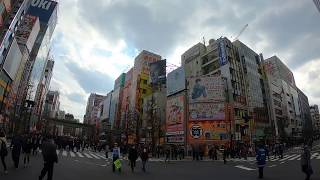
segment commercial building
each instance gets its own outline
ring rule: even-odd
[[[58,117],[60,110],[59,111],[60,105],[59,96],[60,96],[58,91],[49,91],[47,94],[44,108],[43,115],[45,117],[54,118],[58,118]]]
[[[86,109],[86,114],[84,116],[84,124],[97,125],[98,119],[99,108],[99,104],[105,99],[105,96],[94,93],[91,93],[88,99]]]
[[[239,141],[246,142],[250,142],[251,138],[248,116],[248,112],[246,104],[246,91],[243,70],[238,51],[236,46],[231,43],[227,38],[222,37],[217,40],[211,39],[208,46],[199,43],[188,50],[181,56],[182,64],[185,69],[185,72],[188,83],[187,89],[188,123],[187,129],[188,137],[187,141],[189,145],[194,146],[195,144],[199,145],[220,144],[231,144]]]
[[[318,105],[312,105],[311,107],[310,105],[310,109],[312,124],[313,130],[316,130],[314,131],[319,132],[320,130],[320,117]]]
[[[111,130],[110,113],[111,102],[113,93],[113,91],[110,91],[103,100],[99,103],[98,108],[99,109],[98,116],[99,119],[98,124],[99,134],[105,134],[106,132]]]
[[[0,22],[0,60],[1,67],[0,78],[0,123],[4,123],[4,125],[8,125],[9,119],[12,113],[16,98],[17,94],[18,85],[21,78],[21,71],[26,60],[26,56],[21,51],[18,45],[17,38],[18,28],[20,24],[24,24],[23,19],[24,15],[29,5],[29,1],[25,0],[26,1],[21,0],[19,1],[0,1],[0,15],[1,13]],[[31,46],[34,42],[26,35],[27,40]]]
[[[126,78],[126,74],[124,73],[122,73],[115,81],[112,95],[110,109],[110,120],[111,128],[114,129],[119,129],[120,125],[121,117],[121,105],[123,97],[123,91],[125,83]]]
[[[31,51],[29,61],[33,62],[32,66],[32,70],[30,75],[28,91],[26,99],[33,104],[29,126],[35,127],[37,123],[41,118],[41,112],[43,108],[43,103],[45,96],[45,90],[44,90],[47,85],[45,84],[47,81],[45,77],[47,73],[45,73],[49,59],[53,59],[50,56],[51,38],[57,22],[57,13],[58,3],[55,1],[47,0],[41,1],[33,0],[27,12],[27,14],[34,16],[39,17],[40,23],[40,31],[36,39],[35,45],[33,47]],[[43,4],[46,4],[44,8]]]
[[[298,89],[296,86],[293,74],[287,66],[276,56],[272,56],[264,61],[264,67],[266,74],[269,89],[270,105],[270,119],[274,128],[276,137],[279,139],[286,139],[291,137],[300,136],[302,131],[303,125],[301,114],[301,109],[299,105],[299,98]]]
[[[272,132],[270,127],[270,123],[268,113],[267,95],[265,86],[265,82],[263,74],[263,68],[261,60],[263,58],[262,55],[259,55],[239,40],[232,43],[238,48],[239,55],[243,71],[244,82],[246,91],[246,96],[248,112],[251,136],[252,140],[268,139],[272,137]]]

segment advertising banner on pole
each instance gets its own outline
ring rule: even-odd
[[[225,42],[223,38],[221,38],[216,41],[218,41],[219,55],[219,60],[220,58],[219,62],[220,66],[222,66],[228,63],[227,59],[225,46]]]
[[[215,76],[205,76],[193,77],[188,79],[188,89],[189,103],[204,102],[218,102],[223,101],[225,100],[224,93],[224,87],[222,77],[219,75]]]
[[[225,104],[223,103],[192,103],[194,104],[189,104],[189,120],[192,121],[200,121],[207,120],[205,121],[218,120],[225,120]]]
[[[185,100],[183,99],[186,98],[182,95],[173,97],[167,99],[166,118],[166,129],[167,135],[171,135],[184,134],[184,129],[185,113],[185,109],[184,104]]]
[[[179,67],[168,74],[167,79],[167,96],[174,94],[180,91],[185,90],[186,86],[185,77],[185,71],[183,67]]]

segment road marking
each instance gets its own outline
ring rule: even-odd
[[[67,152],[65,151],[63,151],[62,155],[65,156],[67,156]]]
[[[294,157],[292,156],[297,156],[295,155],[289,155],[291,156],[283,157],[285,158],[278,160],[280,161],[284,161],[288,159]]]
[[[320,159],[320,154],[318,153],[314,153],[313,155],[312,153],[311,159],[317,158],[315,159]]]
[[[85,157],[79,152],[77,152],[77,155],[82,158]]]
[[[296,155],[293,157],[287,160],[291,160],[290,161],[292,160],[296,160],[295,159],[300,157],[300,154]]]
[[[255,169],[250,168],[240,165],[238,165],[234,167],[242,169],[249,171],[257,170]]]
[[[88,158],[92,158],[89,154],[85,153],[82,153]]]
[[[75,153],[71,151],[70,152],[71,157],[75,157]]]
[[[99,159],[101,158],[97,156],[92,153],[89,153],[91,156],[97,159]]]
[[[108,159],[102,155],[98,154],[95,155],[98,156],[102,158],[103,159]]]
[[[282,162],[279,164],[284,164],[286,162]]]
[[[278,165],[269,165],[271,166],[267,166],[271,168],[272,167],[276,167]]]

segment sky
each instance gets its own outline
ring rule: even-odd
[[[297,86],[308,96],[310,104],[320,104],[320,13],[311,0],[251,0],[197,0],[108,0],[59,0],[58,21],[53,38],[52,51],[55,60],[55,64],[50,89],[59,91],[61,104],[60,108],[74,115],[82,121],[88,97],[91,92],[106,94],[113,89],[114,81],[121,73],[128,71],[133,64],[134,57],[143,49],[154,52],[160,55],[170,63],[179,66],[180,64],[181,54],[197,43],[203,41],[203,37],[208,44],[209,39],[217,39],[223,35],[232,40],[247,23],[249,26],[238,39],[244,43],[256,52],[261,53],[267,58],[276,55],[293,71]]]

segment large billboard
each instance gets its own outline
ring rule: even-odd
[[[30,53],[31,51],[38,34],[40,30],[40,25],[38,17],[29,15],[26,15],[23,19],[23,20],[16,33],[16,37],[18,45],[19,44],[25,44],[28,49]]]
[[[188,137],[190,143],[200,142],[211,141],[224,141],[228,140],[228,133],[227,133],[229,128],[227,123],[220,121],[222,122],[203,121],[205,122],[190,122],[188,125],[189,136]]]
[[[14,38],[13,41],[6,58],[4,63],[3,68],[12,80],[14,80],[18,71],[22,58],[22,54],[19,48],[16,40]]]
[[[27,14],[28,14],[39,17],[41,23],[49,23],[49,21],[51,17],[54,12],[57,5],[57,2],[49,0],[32,0]]]
[[[189,103],[204,102],[218,102],[223,101],[225,100],[224,93],[224,87],[222,77],[219,75],[215,76],[204,76],[192,77],[188,79],[188,89]]]
[[[158,61],[151,63],[150,64],[150,72],[151,84],[161,84],[165,83],[166,79],[166,60],[160,60],[162,61]]]
[[[189,120],[192,121],[202,121],[221,120],[225,120],[225,106],[223,102],[221,103],[197,103],[189,104]]]
[[[184,133],[184,129],[185,113],[185,108],[184,103],[185,105],[185,99],[184,95],[182,95],[173,97],[167,99],[166,118],[166,129],[167,135],[171,135],[182,134]]]
[[[167,79],[167,96],[174,94],[185,89],[186,87],[185,72],[183,67],[180,67],[176,69],[168,74]]]

